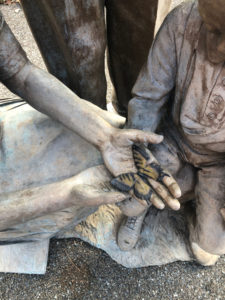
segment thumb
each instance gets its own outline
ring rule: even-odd
[[[101,198],[101,196],[99,197],[100,203],[98,204],[111,204],[120,202],[125,200],[129,198],[129,195],[127,194],[115,191],[111,191],[113,192],[108,192],[103,194]]]
[[[145,131],[130,129],[127,133],[128,138],[133,142],[136,143],[145,143],[158,144],[162,142],[164,137],[161,135],[156,134],[152,132],[145,132]]]

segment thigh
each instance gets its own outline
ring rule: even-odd
[[[86,0],[82,1],[70,0],[58,0],[60,1],[51,0],[47,1],[23,0],[21,2],[27,19],[49,71],[58,78],[81,97],[92,102],[105,109],[106,101],[106,83],[104,71],[104,56],[106,44],[106,40],[104,14],[104,0]]]
[[[198,172],[198,183],[196,187],[196,223],[194,227],[194,231],[191,235],[191,240],[198,243],[201,248],[210,253],[220,255],[225,253],[225,223],[222,217],[220,210],[224,207],[225,193],[225,186],[224,182],[225,178],[225,165],[221,164],[220,166],[204,168]]]
[[[128,102],[131,98],[131,90],[137,78],[139,72],[147,57],[153,38],[158,0],[109,0],[106,1],[107,13],[107,29],[108,39],[109,61],[110,72],[116,91],[119,111],[126,115]]]

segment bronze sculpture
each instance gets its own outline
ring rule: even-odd
[[[121,115],[127,116],[127,108],[128,102],[131,98],[131,90],[137,78],[139,72],[146,58],[153,39],[155,25],[157,6],[158,0],[141,0],[135,1],[113,0],[107,1],[99,0],[77,1],[73,0],[47,1],[42,1],[22,0],[21,3],[31,29],[50,73],[57,77],[80,97],[89,101],[97,105],[102,108],[106,108],[106,83],[104,65],[104,59],[106,46],[108,46],[108,56],[110,73],[115,87],[117,100],[115,104]],[[106,7],[106,22],[104,18],[104,7]]]
[[[224,139],[223,135],[224,121],[224,102],[223,98],[224,88],[225,33],[224,25],[225,7],[223,1],[198,0],[200,1],[190,1],[176,8],[166,19],[156,39],[149,55],[147,64],[141,72],[133,90],[135,96],[129,105],[131,126],[139,129],[148,127],[152,131],[159,130],[164,136],[164,142],[157,147],[149,147],[164,168],[168,168],[180,185],[183,197],[187,192],[190,200],[195,198],[194,207],[189,208],[187,215],[188,218],[191,248],[198,261],[204,265],[212,265],[225,250],[225,237],[223,211],[224,207]],[[185,176],[190,185],[183,181],[181,174],[186,167]]]
[[[57,79],[30,63],[20,45],[11,32],[3,17],[1,15],[1,46],[0,50],[1,78],[2,82],[12,91],[25,99],[31,105],[43,113],[45,113],[62,124],[68,129],[75,133],[77,133],[83,138],[94,145],[102,154],[103,159],[110,170],[116,175],[120,172],[120,168],[125,170],[133,165],[132,156],[129,160],[130,148],[132,143],[145,141],[152,142],[157,142],[161,141],[162,137],[137,130],[122,130],[116,127],[121,126],[124,122],[123,118],[115,114],[104,111],[92,104],[79,98],[59,81]],[[16,124],[16,120],[9,122],[10,111],[8,114],[6,120],[4,112],[6,103],[4,103],[1,116],[2,124],[2,141],[5,140],[2,144],[2,149],[1,153],[3,158],[1,162],[2,170],[4,170],[6,161],[4,159],[9,151],[12,151],[11,155],[13,156],[14,149],[6,146],[8,138],[12,138],[13,134],[6,134],[7,130],[11,130]],[[2,178],[2,186],[1,191],[7,192],[22,188],[20,180],[17,181],[18,187],[13,187],[6,183],[6,178]],[[77,171],[81,171],[83,162],[77,157],[73,163]],[[34,181],[34,176],[30,174],[29,180]],[[86,159],[86,166],[93,164]],[[89,158],[94,162],[96,154]],[[125,198],[126,196],[119,193],[119,198]],[[5,218],[9,217],[8,211]],[[30,155],[34,154],[31,149]],[[113,156],[117,157],[116,162]],[[1,223],[4,222],[2,217]],[[32,214],[37,212],[30,212]]]
[[[196,228],[193,219],[196,210],[190,205],[185,206],[183,213],[175,213],[169,210],[159,211],[152,208],[146,216],[144,229],[136,247],[130,251],[121,253],[116,247],[113,238],[119,220],[116,208],[107,208],[108,222],[104,228],[108,228],[104,235],[104,241],[100,239],[99,223],[106,221],[101,210],[71,232],[66,234],[67,226],[81,220],[88,212],[72,205],[67,193],[60,195],[56,200],[64,199],[68,206],[61,212],[62,206],[55,207],[61,211],[52,211],[52,206],[45,217],[42,210],[38,215],[33,212],[24,219],[25,223],[19,224],[14,215],[9,223],[1,227],[6,229],[0,233],[1,240],[32,240],[49,237],[60,229],[64,229],[62,236],[78,236],[109,252],[114,258],[128,266],[138,266],[170,262],[177,259],[188,260],[195,258],[203,265],[210,265],[216,262],[218,255],[224,254],[223,185],[223,144],[221,140],[217,144],[215,130],[223,130],[223,120],[220,116],[223,101],[219,98],[209,101],[209,109],[213,110],[213,120],[211,112],[206,110],[206,118],[202,117],[202,123],[196,128],[196,120],[184,113],[200,112],[196,108],[196,100],[193,105],[186,105],[189,99],[201,99],[202,88],[199,95],[195,90],[194,79],[199,77],[198,66],[206,66],[207,75],[219,68],[217,79],[219,83],[223,72],[223,50],[219,51],[221,62],[215,61],[219,57],[210,52],[213,64],[205,54],[204,39],[208,34],[199,15],[197,1],[189,1],[172,12],[164,23],[150,53],[148,64],[143,70],[134,88],[135,97],[129,105],[129,125],[133,127],[149,129],[153,131],[157,129],[165,135],[164,143],[149,148],[164,168],[168,168],[178,182],[186,199],[193,199],[193,189],[198,174]],[[61,181],[89,167],[98,165],[101,161],[99,154],[92,146],[70,131],[28,107],[21,107],[1,115],[3,127],[2,150],[3,163],[0,165],[4,175],[1,185],[4,192],[8,194],[5,203],[1,208],[7,219],[11,201],[21,205],[23,214],[23,205],[29,198],[41,191],[34,186],[44,185],[42,191],[62,176]],[[46,103],[39,100],[42,92],[32,86],[31,81],[39,79],[40,74],[53,83],[53,79],[30,65],[23,69],[26,64],[26,60],[23,54],[19,60],[22,64],[12,64],[13,67],[21,65],[23,72],[12,73],[17,84],[8,78],[2,78],[3,82],[38,108],[58,120],[71,129],[79,132],[84,138],[89,139],[90,126],[83,132],[73,119],[59,117],[69,112],[62,106],[59,112],[52,103],[54,99],[63,99],[57,85],[65,91],[68,101],[73,98],[77,105],[73,112],[73,116],[85,115],[85,109],[90,108],[91,112],[87,119],[94,128],[104,128],[109,136],[111,131],[110,122],[113,126],[122,125],[123,120],[99,109],[91,104],[82,103],[58,82]],[[115,176],[131,171],[134,166],[130,147],[133,142],[161,142],[161,137],[137,132],[131,140],[129,131],[113,130],[113,136],[117,133],[118,143],[110,141],[102,150],[105,163],[110,169],[111,159],[116,163],[111,170]],[[97,197],[103,202],[113,201],[115,195],[121,200],[128,196],[113,192],[106,197],[111,188],[107,184],[111,176],[100,166],[80,174],[70,180],[61,183],[69,186],[73,185],[72,194],[83,201],[89,197],[98,204]],[[129,165],[120,165],[115,149],[123,144],[119,152],[125,147],[130,150],[124,152],[129,158]],[[218,11],[218,5],[222,0],[215,1],[198,1],[205,14],[203,3],[211,11]],[[176,86],[175,101],[165,105],[175,86],[175,79],[177,79]],[[184,218],[187,217],[191,236],[191,250]],[[37,164],[37,158],[42,155],[45,168]],[[209,41],[216,37],[217,45],[221,46],[216,32],[215,37],[209,33]],[[28,176],[21,177],[22,164],[24,166]],[[39,147],[45,150],[39,153],[38,147],[34,146],[41,136]],[[15,144],[25,145],[18,147],[18,153],[13,151]],[[32,233],[32,228],[37,233],[30,235],[26,233],[28,227]],[[203,80],[207,89],[213,83]],[[14,127],[18,129],[17,136],[12,134]],[[223,15],[224,11],[220,8],[217,17]],[[95,144],[97,139],[90,136],[90,141]],[[31,188],[23,192],[17,192],[28,186]],[[213,137],[213,142],[207,145],[209,137]],[[100,135],[97,140],[101,143],[104,138]],[[81,152],[80,166],[74,158],[80,158]],[[58,149],[66,149],[67,153],[59,152]],[[167,55],[167,46],[173,55]],[[89,185],[85,184],[87,180],[87,173],[90,181]],[[205,187],[213,184],[213,188],[209,190]],[[208,231],[208,227],[214,228],[214,232]],[[163,252],[163,247],[167,247],[167,253]],[[169,118],[161,119],[167,113]],[[36,172],[28,172],[29,168],[33,171],[35,167]],[[52,160],[49,165],[49,152]],[[25,202],[15,201],[22,198]],[[66,215],[68,222],[63,222]],[[16,161],[17,175],[14,167]],[[70,113],[74,105],[70,105]],[[66,165],[67,169],[59,168]],[[90,228],[96,228],[94,233]],[[134,258],[140,259],[134,263]],[[2,194],[3,200],[7,195]],[[25,78],[26,85],[22,85]],[[52,169],[45,169],[51,165]],[[75,214],[79,218],[74,220]],[[202,72],[203,79],[206,73]],[[31,139],[30,132],[34,134]],[[176,32],[177,38],[173,39]],[[63,226],[58,226],[61,221]],[[20,194],[21,198],[15,198]],[[52,190],[51,185],[48,191]],[[216,198],[217,202],[211,199]]]

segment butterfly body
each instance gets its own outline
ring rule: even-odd
[[[138,199],[139,200],[145,200],[150,206],[150,199],[152,194],[152,190],[148,183],[147,184],[146,178],[142,176],[138,173],[126,173],[114,178],[111,182],[111,183],[114,187],[123,192],[128,192],[132,191],[134,196],[135,195]]]

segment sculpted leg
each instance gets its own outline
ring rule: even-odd
[[[106,81],[104,71],[104,56],[106,44],[106,40],[104,16],[104,1],[100,0],[82,1],[68,0],[53,1],[55,0],[45,1],[22,0],[21,2],[29,24],[46,64],[49,71],[63,82],[79,96],[103,108],[106,108]]]
[[[196,213],[193,217],[193,219],[190,223],[190,239],[193,251],[202,265],[210,265],[215,263],[219,256],[225,254],[225,232],[224,227],[225,225],[221,210],[224,206],[224,195],[225,191],[224,184],[225,168],[223,164],[219,166],[204,168],[198,172],[198,184],[196,188]]]
[[[107,13],[107,27],[109,56],[109,66],[112,79],[116,92],[118,109],[121,114],[126,115],[128,102],[131,98],[131,90],[136,80],[140,70],[147,57],[149,49],[152,43],[154,32],[158,0],[147,0],[127,1],[110,0],[106,1]]]

